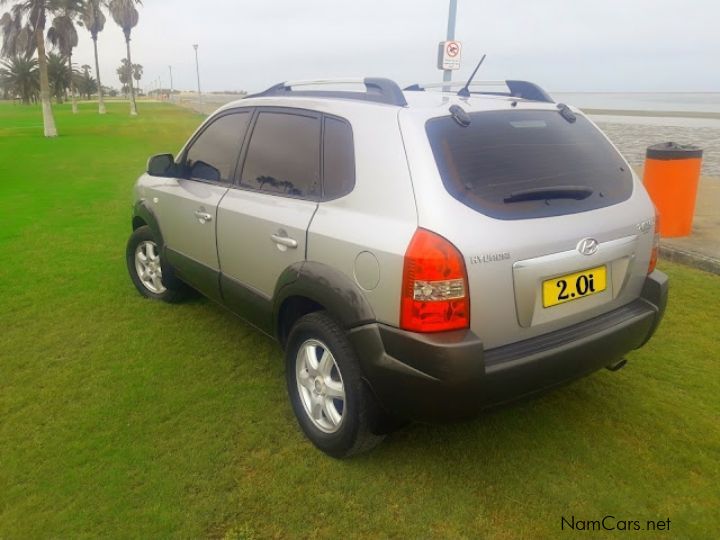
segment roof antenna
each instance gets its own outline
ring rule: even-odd
[[[464,97],[470,97],[469,87],[473,80],[478,70],[486,58],[486,54],[484,54],[476,67],[472,73],[465,86],[457,92],[457,95]]]

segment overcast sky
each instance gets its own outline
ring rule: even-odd
[[[169,86],[168,66],[172,64],[175,88],[190,90],[196,88],[193,43],[199,43],[200,72],[203,91],[240,90],[257,91],[282,80],[358,76],[386,76],[403,83],[440,80],[442,73],[435,68],[437,43],[445,37],[449,0],[145,0],[132,40],[133,62],[144,65],[144,87],[160,75],[164,88]],[[518,78],[535,81],[553,91],[720,91],[720,1],[714,0],[459,0],[456,38],[463,42],[463,64],[455,78],[466,78],[483,52],[488,55],[479,78],[492,79]],[[98,40],[103,84],[119,87],[115,70],[125,53],[123,34],[110,18]],[[81,40],[74,59],[78,65],[94,65],[90,35],[80,28]]]

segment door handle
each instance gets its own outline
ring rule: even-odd
[[[271,238],[275,243],[281,246],[284,246],[288,248],[297,248],[298,244],[297,241],[289,237],[276,234],[272,234]]]
[[[206,222],[212,221],[212,215],[206,212],[200,211],[202,210],[198,210],[194,212],[194,214],[199,221],[204,224]]]

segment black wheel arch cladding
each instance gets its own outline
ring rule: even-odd
[[[281,343],[290,328],[286,329],[283,337],[282,308],[286,301],[293,297],[305,298],[320,306],[345,329],[375,321],[375,314],[358,285],[348,276],[326,264],[310,261],[304,261],[292,265],[285,270],[278,280],[273,298],[273,327]]]

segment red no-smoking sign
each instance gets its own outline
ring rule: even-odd
[[[460,68],[460,63],[462,46],[460,41],[452,40],[447,40],[449,41],[440,42],[438,52],[438,68],[445,70],[456,70]]]

